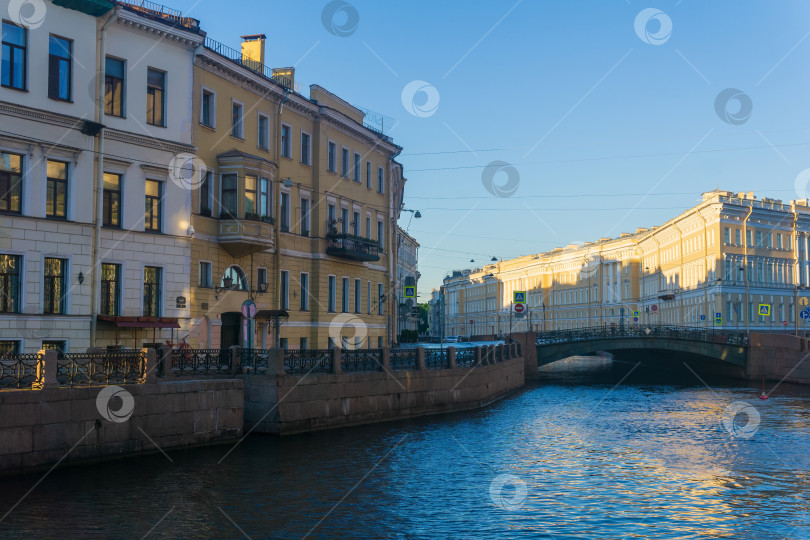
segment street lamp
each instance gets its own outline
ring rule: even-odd
[[[414,210],[402,208],[401,212],[407,212],[411,213],[411,217],[406,228],[406,233],[409,229],[410,225],[413,218],[419,219],[423,216],[421,216],[421,212],[418,210]]]

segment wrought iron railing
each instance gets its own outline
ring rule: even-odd
[[[205,47],[218,54],[239,65],[246,67],[286,89],[292,89],[293,85],[291,80],[287,77],[276,74],[274,74],[273,69],[255,60],[251,60],[243,56],[242,52],[227,46],[208,37],[206,37],[204,44]]]
[[[231,353],[229,349],[175,349],[171,351],[171,365],[165,371],[167,375],[183,376],[186,375],[210,375],[229,374],[231,370]]]
[[[59,355],[57,362],[56,376],[59,385],[68,387],[128,384],[142,382],[145,376],[146,360],[146,354],[136,350],[117,350],[97,353],[67,353]]]
[[[425,367],[428,369],[444,369],[448,368],[447,350],[443,349],[425,349]]]
[[[192,32],[199,33],[199,20],[189,17],[183,17],[180,11],[157,3],[146,0],[116,0],[117,3],[131,10],[147,16],[175,26],[179,26]]]
[[[394,371],[409,371],[417,369],[417,349],[391,349],[390,352],[389,361],[390,369]]]
[[[326,238],[326,248],[328,254],[332,254],[339,255],[343,254],[355,256],[362,259],[377,260],[382,249],[377,241],[343,233],[333,234],[329,233]]]
[[[457,367],[473,367],[476,363],[476,348],[457,348],[455,351],[455,359]]]
[[[627,325],[622,327],[595,327],[571,330],[561,330],[538,333],[536,344],[541,345],[577,341],[583,341],[610,338],[667,338],[747,346],[749,341],[746,333],[709,328],[649,325]]]
[[[333,373],[332,350],[328,349],[296,349],[296,350],[284,350],[284,366],[286,374],[299,375],[303,375],[311,373]]]
[[[357,372],[367,372],[382,371],[382,349],[345,349],[341,351],[341,370],[348,373]]]
[[[243,373],[253,374],[260,373],[266,373],[269,368],[269,358],[270,350],[264,349],[241,349],[240,353],[241,357],[241,369]]]
[[[40,383],[42,371],[37,368],[39,362],[39,358],[38,354],[7,354],[5,355],[0,355],[0,388],[29,388],[36,383]]]

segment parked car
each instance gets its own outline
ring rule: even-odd
[[[456,343],[460,341],[458,337],[456,336],[449,336],[444,339],[445,344],[446,343]]]

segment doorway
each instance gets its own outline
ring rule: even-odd
[[[235,345],[239,345],[239,334],[241,322],[241,314],[234,312],[226,312],[221,315],[222,322],[221,331],[221,348],[225,349]]]

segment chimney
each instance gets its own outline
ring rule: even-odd
[[[264,70],[265,52],[265,46],[266,34],[257,34],[255,35],[245,35],[241,36],[242,40],[241,46],[242,64],[248,68],[263,74]]]

